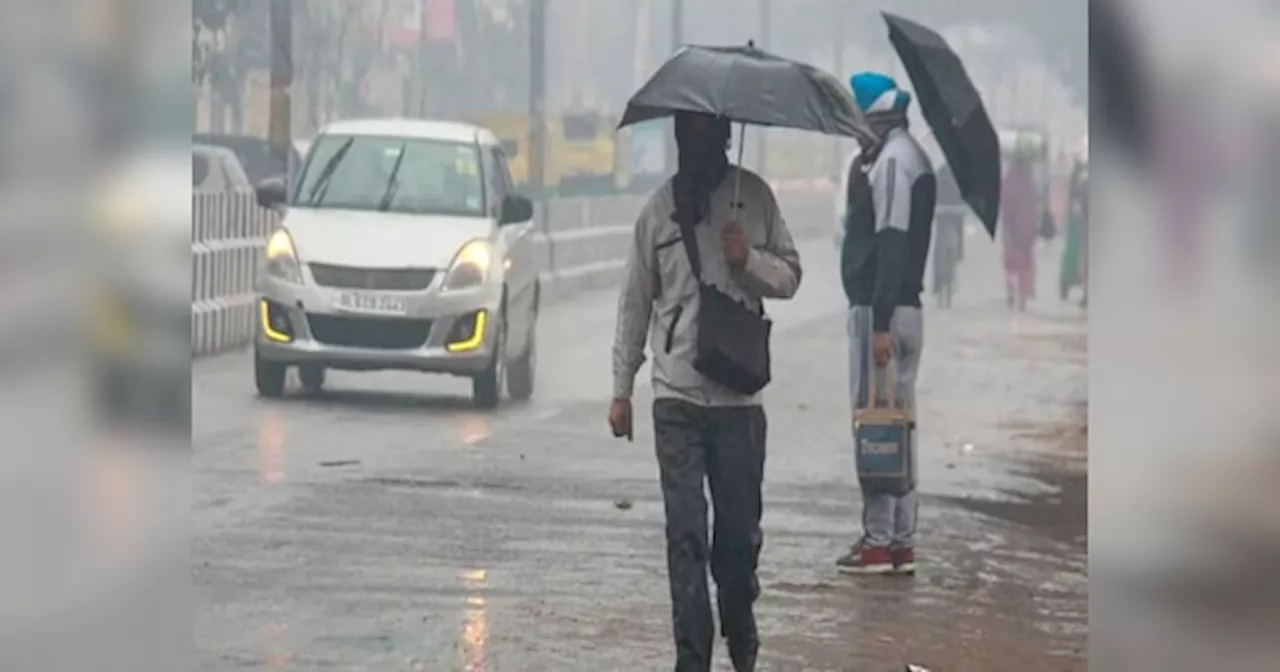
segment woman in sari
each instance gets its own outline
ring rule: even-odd
[[[1027,301],[1035,295],[1035,258],[1034,251],[1041,219],[1041,195],[1035,184],[1032,161],[1027,151],[1021,150],[1014,153],[1012,163],[1004,178],[1001,191],[1000,224],[1008,305],[1019,311],[1025,310]]]
[[[1073,169],[1069,185],[1066,204],[1066,218],[1065,243],[1062,255],[1060,278],[1060,298],[1065,301],[1074,287],[1083,286],[1085,282],[1085,265],[1087,250],[1084,245],[1084,238],[1088,207],[1088,166],[1083,159],[1078,159]]]

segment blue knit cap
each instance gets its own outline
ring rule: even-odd
[[[878,72],[862,72],[852,75],[849,81],[855,102],[861,111],[868,113],[893,111],[904,112],[910,104],[911,96],[905,91],[899,90],[893,78]]]

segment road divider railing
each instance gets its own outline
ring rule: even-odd
[[[192,347],[195,357],[240,348],[251,343],[256,325],[256,279],[261,271],[266,241],[281,219],[280,213],[258,206],[252,192],[193,194],[192,257]],[[608,287],[619,279],[636,219],[648,196],[622,194],[613,196],[553,199],[539,204],[535,235],[540,250],[543,297],[549,301],[560,300],[580,290]],[[774,184],[781,211],[795,239],[828,234],[834,218],[832,192],[826,182]]]
[[[277,212],[259,206],[252,191],[222,193],[193,194],[192,220],[192,294],[191,329],[193,354],[199,356],[241,347],[251,342],[255,321],[255,284],[268,236],[278,224],[280,217]]]

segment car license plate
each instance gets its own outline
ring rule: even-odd
[[[408,314],[407,304],[404,298],[392,295],[365,293],[341,293],[339,297],[338,304],[342,309],[373,314],[402,316]]]

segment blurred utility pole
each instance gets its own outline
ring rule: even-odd
[[[766,50],[771,49],[771,0],[759,0],[759,25],[760,35],[758,43],[759,48]],[[758,133],[757,150],[758,163],[756,168],[760,176],[766,178],[767,154],[767,134],[763,130]],[[746,138],[739,138],[739,142],[743,142]],[[745,135],[745,128],[742,134]]]
[[[426,0],[416,0],[417,4],[418,31],[417,60],[416,67],[410,69],[416,80],[418,103],[418,117],[425,119],[429,117],[428,112],[428,74],[431,70],[429,61],[428,44],[428,13],[426,7]]]
[[[296,167],[291,165],[290,157],[291,135],[291,91],[293,79],[292,46],[292,0],[270,0],[269,24],[271,48],[270,69],[270,91],[268,139],[273,155],[286,170],[290,179]]]
[[[540,198],[545,198],[546,136],[546,0],[531,0],[529,21],[530,29],[529,43],[530,47],[529,63],[530,67],[529,97],[529,153],[528,160],[529,182],[534,193]]]

